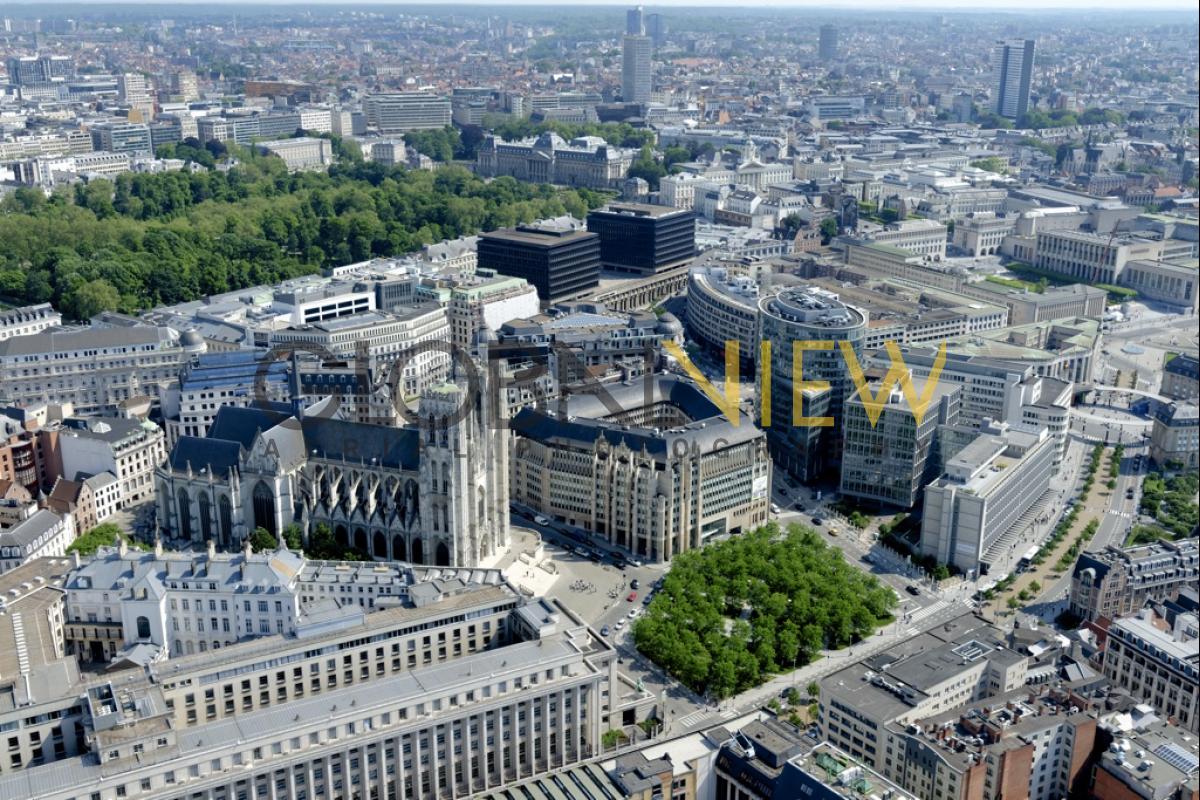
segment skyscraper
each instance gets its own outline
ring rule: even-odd
[[[825,24],[820,27],[819,38],[819,58],[823,61],[827,61],[836,59],[838,54],[838,31],[837,27],[831,24]]]
[[[993,83],[992,88],[993,108],[996,113],[1007,118],[1017,119],[1027,112],[1028,108],[1034,57],[1035,40],[1009,40],[996,42],[993,52]]]
[[[667,32],[667,23],[662,14],[656,13],[652,13],[645,16],[645,34],[651,38],[655,47],[661,46],[665,43],[665,39]]]
[[[652,84],[652,42],[649,37],[638,34],[628,34],[623,37],[622,95],[625,102],[649,103],[651,98]]]
[[[642,6],[627,10],[626,34],[631,35],[643,35],[645,31]]]

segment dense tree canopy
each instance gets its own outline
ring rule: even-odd
[[[234,168],[152,174],[122,174],[111,181],[99,179],[47,197],[37,190],[19,188],[0,203],[0,299],[17,304],[49,301],[79,319],[103,309],[131,311],[284,279],[360,260],[413,251],[428,243],[566,213],[582,216],[604,198],[587,190],[567,190],[502,178],[487,182],[456,166],[420,172],[348,159],[324,173],[288,173],[280,159],[230,147],[241,162]],[[191,152],[198,163],[207,150]]]
[[[763,682],[770,674],[811,662],[824,649],[840,648],[867,637],[888,619],[897,599],[893,591],[846,562],[839,551],[826,545],[816,532],[792,524],[783,534],[773,523],[752,533],[678,555],[661,589],[633,630],[638,649],[694,690],[723,698]]]

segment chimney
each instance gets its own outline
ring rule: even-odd
[[[216,555],[215,541],[211,539],[207,539],[207,555],[209,560],[214,560]]]
[[[246,538],[243,543],[243,554],[245,559],[249,560],[252,553],[252,549],[251,544],[249,538]]]
[[[155,538],[155,544],[154,553],[156,558],[161,559],[164,551],[162,542],[161,537],[157,536]]]

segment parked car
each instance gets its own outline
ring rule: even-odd
[[[817,516],[812,518],[812,524],[815,526],[820,526],[824,524],[824,520],[821,516]]]
[[[638,579],[635,578],[630,581],[630,588],[637,591],[640,587],[640,583]]]
[[[635,591],[628,593],[627,599],[628,602],[635,602],[637,599],[638,593]]]
[[[544,527],[550,525],[550,520],[544,516],[540,515],[534,516],[534,522],[538,525]]]
[[[913,596],[919,596],[921,593],[919,588],[912,584],[910,584],[905,587],[905,591],[909,594]]]
[[[606,637],[610,635],[611,631],[610,626],[606,625],[601,628],[600,632],[601,636]]]

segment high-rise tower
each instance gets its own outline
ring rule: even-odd
[[[1007,118],[1016,119],[1025,114],[1028,109],[1035,48],[1035,40],[1007,40],[996,43],[993,52],[993,77],[992,90],[993,108],[996,113]]]

